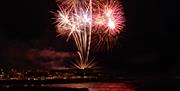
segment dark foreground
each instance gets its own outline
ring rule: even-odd
[[[10,87],[8,88],[1,88],[0,91],[89,91],[88,88],[57,88],[59,87],[55,88],[43,87]]]

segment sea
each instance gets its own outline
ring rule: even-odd
[[[158,78],[153,78],[155,79],[141,80],[124,81],[108,82],[91,82],[67,83],[53,83],[47,84],[49,83],[43,84],[12,84],[14,83],[8,84],[1,84],[0,87],[0,91],[180,91],[180,79],[178,78],[162,78],[164,79]]]

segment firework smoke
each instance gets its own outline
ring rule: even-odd
[[[66,61],[72,60],[73,58],[77,58],[76,57],[73,53],[62,51],[58,51],[46,49],[29,49],[26,53],[26,59],[33,63],[35,65],[39,65],[37,66],[42,67],[48,69],[66,69],[65,65]]]

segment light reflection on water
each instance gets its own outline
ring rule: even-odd
[[[131,85],[124,83],[104,83],[100,82],[94,83],[96,82],[92,82],[90,83],[78,83],[64,84],[48,84],[45,86],[50,87],[59,87],[74,88],[88,88],[89,90],[90,91],[135,91],[135,87]]]

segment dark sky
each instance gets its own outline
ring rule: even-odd
[[[163,0],[160,1],[156,0],[124,0],[123,2],[126,19],[126,23],[125,32],[120,36],[124,36],[120,41],[120,46],[109,53],[99,54],[97,56],[97,60],[104,60],[99,63],[104,65],[104,69],[109,70],[132,72],[173,72],[178,71],[180,64],[177,60],[178,58],[176,48],[176,42],[177,44],[176,35],[176,14],[177,10],[175,1],[172,0],[167,2]],[[57,8],[54,0],[12,0],[14,1],[6,0],[0,0],[0,12],[1,10],[0,19],[0,56],[1,58],[0,63],[2,67],[31,67],[38,64],[31,61],[27,61],[29,56],[28,55],[29,51],[36,51],[40,54],[46,50],[53,52],[57,51],[57,52],[61,51],[65,52],[69,51],[73,51],[72,43],[66,43],[64,39],[56,38],[57,33],[56,33],[52,24],[52,15],[49,11],[55,11]]]

